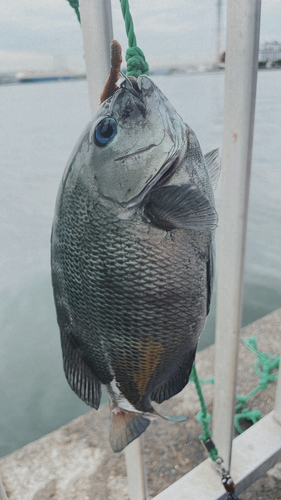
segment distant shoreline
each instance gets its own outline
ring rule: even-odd
[[[42,73],[20,72],[15,72],[11,73],[0,73],[0,85],[31,83],[45,83],[57,81],[69,81],[86,79],[86,73],[80,74],[71,73],[65,74]],[[217,74],[225,71],[225,67],[220,67],[216,68],[202,65],[202,68],[198,67],[177,68],[177,67],[154,69],[150,70],[150,76],[179,76],[205,74]],[[258,69],[262,71],[273,71],[281,69],[281,65],[272,67],[260,66]],[[121,70],[125,73],[127,70]]]

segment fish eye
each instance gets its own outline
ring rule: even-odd
[[[94,134],[94,139],[95,143],[99,146],[104,146],[107,144],[113,139],[116,134],[117,130],[117,125],[116,121],[112,118],[111,117],[107,117],[100,121],[96,128]]]

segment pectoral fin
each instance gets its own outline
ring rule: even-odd
[[[151,191],[148,202],[145,208],[145,214],[152,224],[162,229],[168,230],[175,229],[191,229],[203,231],[209,231],[216,228],[218,220],[217,214],[215,210],[211,205],[209,201],[193,183],[180,186],[161,186]]]

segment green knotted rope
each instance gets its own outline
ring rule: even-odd
[[[277,380],[278,372],[276,371],[272,373],[272,370],[278,370],[280,361],[279,356],[260,352],[257,347],[257,341],[256,337],[252,337],[243,341],[244,345],[255,354],[257,357],[254,364],[254,368],[256,373],[260,379],[259,385],[251,391],[245,396],[237,395],[237,399],[238,403],[235,407],[235,412],[242,410],[241,413],[236,413],[234,419],[234,424],[236,429],[239,433],[243,432],[239,424],[240,419],[245,419],[250,421],[254,424],[261,419],[261,413],[257,410],[251,410],[248,408],[243,408],[247,403],[248,399],[254,395],[260,390],[265,389],[268,387],[269,382],[273,382]]]
[[[135,76],[136,78],[142,74],[149,75],[149,66],[141,49],[137,45],[136,37],[134,31],[134,27],[132,17],[130,13],[128,0],[120,0],[121,8],[125,24],[129,47],[126,52],[127,72],[127,76]]]
[[[191,374],[189,379],[194,382],[197,392],[201,407],[201,411],[197,415],[197,420],[201,423],[203,430],[203,434],[199,436],[199,439],[204,442],[211,438],[211,433],[209,429],[209,423],[211,419],[210,415],[207,412],[206,404],[204,398],[201,388],[201,382],[198,376],[195,364],[193,364]],[[218,457],[218,451],[216,446],[209,451],[209,455],[212,460],[216,461]]]
[[[237,431],[241,434],[245,431],[240,427],[239,422],[240,419],[245,419],[250,421],[254,424],[259,420],[261,419],[261,412],[257,410],[251,410],[247,408],[244,408],[239,414],[235,414],[234,419],[234,424]]]
[[[254,425],[261,417],[261,412],[257,410],[252,410],[243,407],[247,402],[250,397],[260,390],[268,387],[269,382],[273,382],[277,380],[278,372],[272,370],[278,370],[280,362],[280,357],[276,355],[272,355],[258,351],[256,336],[243,341],[244,345],[258,356],[254,364],[254,368],[256,373],[260,379],[259,385],[251,391],[245,396],[237,395],[237,399],[238,403],[235,407],[235,412],[242,410],[240,413],[236,413],[234,417],[234,423],[236,430],[241,434],[243,431],[238,422],[242,419],[250,420]],[[198,437],[204,442],[211,438],[211,434],[208,425],[211,418],[207,411],[203,394],[200,386],[205,383],[214,383],[214,377],[204,380],[199,379],[196,368],[194,363],[189,380],[194,382],[197,392],[201,407],[201,412],[198,413],[197,418],[201,424],[203,429],[203,434]],[[218,457],[218,450],[215,448],[208,452],[214,462]]]
[[[67,0],[72,8],[74,9],[78,20],[81,25],[81,20],[79,6],[79,0]]]
[[[137,78],[142,74],[149,75],[149,66],[141,49],[137,46],[137,42],[136,37],[134,31],[133,19],[130,13],[129,4],[128,0],[120,0],[121,8],[125,24],[129,47],[126,52],[127,72],[127,76],[134,76]],[[81,25],[81,20],[79,6],[79,0],[67,0],[72,8],[75,10],[79,22]]]

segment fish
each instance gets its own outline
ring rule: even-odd
[[[119,452],[144,432],[154,417],[159,415],[152,402],[161,403],[180,392],[188,382],[200,335],[203,330],[209,310],[214,276],[214,236],[218,221],[213,192],[218,180],[220,169],[218,150],[214,150],[204,156],[195,133],[183,120],[152,79],[145,75],[137,77],[124,77],[100,105],[78,140],[66,166],[58,193],[52,230],[51,245],[52,282],[61,342],[64,371],[70,387],[87,404],[98,410],[101,396],[101,385],[105,386],[110,399],[111,419],[110,442],[113,452]],[[163,417],[171,420],[184,421],[186,416]]]

